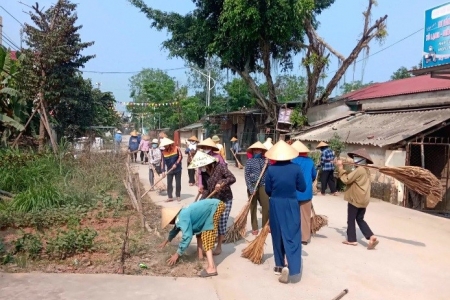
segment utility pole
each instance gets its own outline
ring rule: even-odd
[[[2,31],[3,27],[3,19],[1,15],[0,17],[0,45],[3,45],[3,35]]]
[[[20,32],[20,48],[22,51],[23,47],[23,27],[21,27]]]
[[[96,83],[98,89],[100,90],[101,83],[99,82]]]

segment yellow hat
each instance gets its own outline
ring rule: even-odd
[[[257,142],[251,145],[247,150],[247,152],[251,151],[253,149],[258,149],[266,151],[267,149],[261,142],[257,141]]]
[[[164,147],[169,145],[174,144],[174,141],[168,138],[162,138],[160,142],[160,143],[159,147]]]
[[[198,140],[196,136],[192,136],[187,140],[189,141],[193,141],[198,142]]]
[[[181,210],[180,206],[179,208],[168,207],[164,207],[161,211],[161,229],[163,229],[169,225],[176,217],[180,211]]]
[[[132,136],[137,136],[138,135],[136,130],[134,130],[129,134]]]
[[[234,137],[229,141],[234,142],[238,140],[238,139]]]
[[[273,147],[272,140],[271,138],[267,138],[267,140],[262,144],[267,148],[265,149],[270,150],[271,147]]]
[[[215,135],[211,138],[213,142],[219,142],[220,140],[220,138],[216,135]]]
[[[194,169],[198,168],[203,167],[212,163],[216,162],[216,159],[213,157],[201,151],[196,152],[196,153],[188,167],[188,169]]]
[[[307,146],[306,146],[301,142],[297,140],[298,141],[296,141],[290,146],[292,147],[296,150],[297,150],[298,153],[309,153],[310,151]]]
[[[328,144],[322,141],[322,142],[319,143],[316,147],[316,149],[329,146]]]
[[[216,144],[215,144],[211,138],[209,138],[204,140],[198,144],[197,145],[198,148],[202,149],[202,147],[209,147],[213,148],[213,151],[219,151],[219,149]]]
[[[272,148],[265,153],[265,157],[271,160],[278,161],[288,161],[298,156],[298,152],[291,146],[281,139],[280,141],[275,144]]]

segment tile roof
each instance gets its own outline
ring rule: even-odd
[[[443,122],[450,119],[450,109],[442,109],[440,110],[418,111],[396,113],[374,114],[363,114],[350,117],[346,119],[335,122],[329,125],[314,129],[298,135],[292,138],[304,141],[329,141],[336,133],[340,136],[342,140],[347,140],[349,144],[372,145],[381,147],[398,143]]]
[[[199,128],[203,126],[203,123],[201,123],[197,122],[199,123],[194,123],[184,127],[178,130],[181,131],[191,131],[191,130]]]
[[[376,83],[369,86],[346,94],[340,97],[350,101],[357,101],[377,98],[381,98],[401,95],[422,93],[427,92],[450,89],[450,80],[446,79],[431,78],[431,75],[424,75],[403,79],[390,81],[382,83]]]

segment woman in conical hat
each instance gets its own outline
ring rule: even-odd
[[[188,144],[185,151],[185,154],[187,154],[187,166],[188,164],[188,167],[196,153],[198,140],[196,136],[191,136],[188,140]],[[195,185],[196,181],[195,178],[195,174],[196,170],[194,169],[188,169],[189,185],[191,186]]]
[[[208,138],[197,144],[197,148],[207,154],[212,156],[217,159],[217,161],[221,164],[227,165],[225,161],[221,155],[217,153],[214,152],[219,150],[218,149],[217,145],[213,142],[211,138]],[[201,192],[204,189],[208,189],[207,184],[208,178],[209,180],[209,175],[206,171],[206,167],[202,167],[197,170],[198,177],[197,178],[198,187]]]
[[[245,170],[244,174],[247,187],[248,196],[253,195],[252,200],[250,205],[250,209],[252,232],[253,235],[258,235],[259,231],[257,215],[257,204],[259,203],[262,209],[262,226],[265,225],[269,218],[269,198],[265,191],[265,179],[266,171],[262,172],[266,163],[266,160],[263,156],[267,150],[263,144],[259,141],[248,147],[247,152],[252,152],[252,158],[248,159],[245,166]],[[258,186],[256,184],[262,173],[262,176]]]
[[[209,176],[206,184],[207,188],[199,188],[199,190],[202,194],[202,198],[205,198],[214,191],[219,190],[214,197],[221,200],[225,205],[225,209],[220,219],[218,231],[218,240],[216,248],[214,251],[214,255],[220,254],[222,250],[221,248],[226,232],[226,228],[230,212],[231,212],[233,196],[230,186],[236,182],[236,178],[229,170],[226,165],[218,163],[216,159],[211,156],[199,151],[198,151],[194,157],[192,162],[189,168],[204,168]]]
[[[182,232],[182,237],[176,253],[167,261],[169,265],[174,265],[180,256],[184,254],[195,234],[197,237],[197,248],[199,253],[203,253],[202,248],[206,253],[208,265],[205,269],[200,272],[200,277],[209,277],[218,275],[215,263],[213,257],[213,250],[220,219],[225,209],[225,204],[217,199],[204,199],[206,200],[196,202],[184,208],[162,208],[161,226],[163,229],[170,224],[174,225],[167,239],[158,247],[163,248],[177,236],[180,231]],[[198,258],[203,259],[203,254]]]
[[[305,180],[306,186],[306,190],[302,192],[297,191],[297,199],[299,202],[300,207],[301,229],[302,244],[307,245],[310,240],[311,234],[311,213],[312,209],[313,187],[313,183],[317,175],[317,170],[316,170],[314,162],[307,154],[311,151],[304,144],[299,141],[295,141],[291,146],[298,152],[298,157],[294,158],[292,162],[300,166]]]
[[[277,162],[270,166],[267,172],[265,180],[265,191],[270,196],[269,205],[269,210],[270,226],[273,245],[273,250],[275,261],[275,267],[274,271],[278,274],[280,273],[279,282],[284,283],[288,283],[291,275],[291,281],[296,282],[300,280],[301,260],[301,248],[300,211],[297,196],[297,191],[302,192],[306,191],[306,184],[301,170],[299,166],[290,161],[298,156],[298,151],[280,139],[265,155],[267,158]],[[289,268],[285,265],[284,254],[286,257]]]
[[[343,168],[343,164],[341,160],[338,160],[336,164],[339,171],[339,177],[346,186],[346,190],[343,198],[348,202],[348,210],[347,222],[348,226],[347,231],[347,239],[343,243],[347,245],[357,246],[357,241],[355,221],[366,239],[369,241],[367,249],[369,250],[374,249],[379,242],[364,219],[366,209],[369,204],[370,200],[371,183],[370,172],[365,166],[368,164],[373,164],[373,160],[365,149],[360,149],[346,154],[353,159],[354,163],[358,165],[353,171],[348,172]]]

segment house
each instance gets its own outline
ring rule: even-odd
[[[401,166],[410,165],[423,167],[429,170],[441,181],[444,194],[442,202],[436,206],[435,211],[450,211],[450,80],[432,78],[429,74],[405,79],[380,83],[343,95],[338,102],[345,103],[349,110],[342,109],[336,110],[337,106],[329,105],[329,108],[322,108],[323,119],[318,118],[313,125],[293,138],[315,147],[319,141],[330,141],[336,133],[346,144],[346,152],[365,147],[372,156],[375,165],[382,166]],[[397,181],[378,172],[373,172],[373,196],[395,204],[410,206],[413,199],[416,195]]]
[[[180,145],[185,146],[188,139],[193,136],[196,136],[199,141],[203,141],[203,135],[205,131],[204,127],[202,122],[197,122],[192,124],[191,124],[182,128],[178,129],[180,142],[179,143]]]

